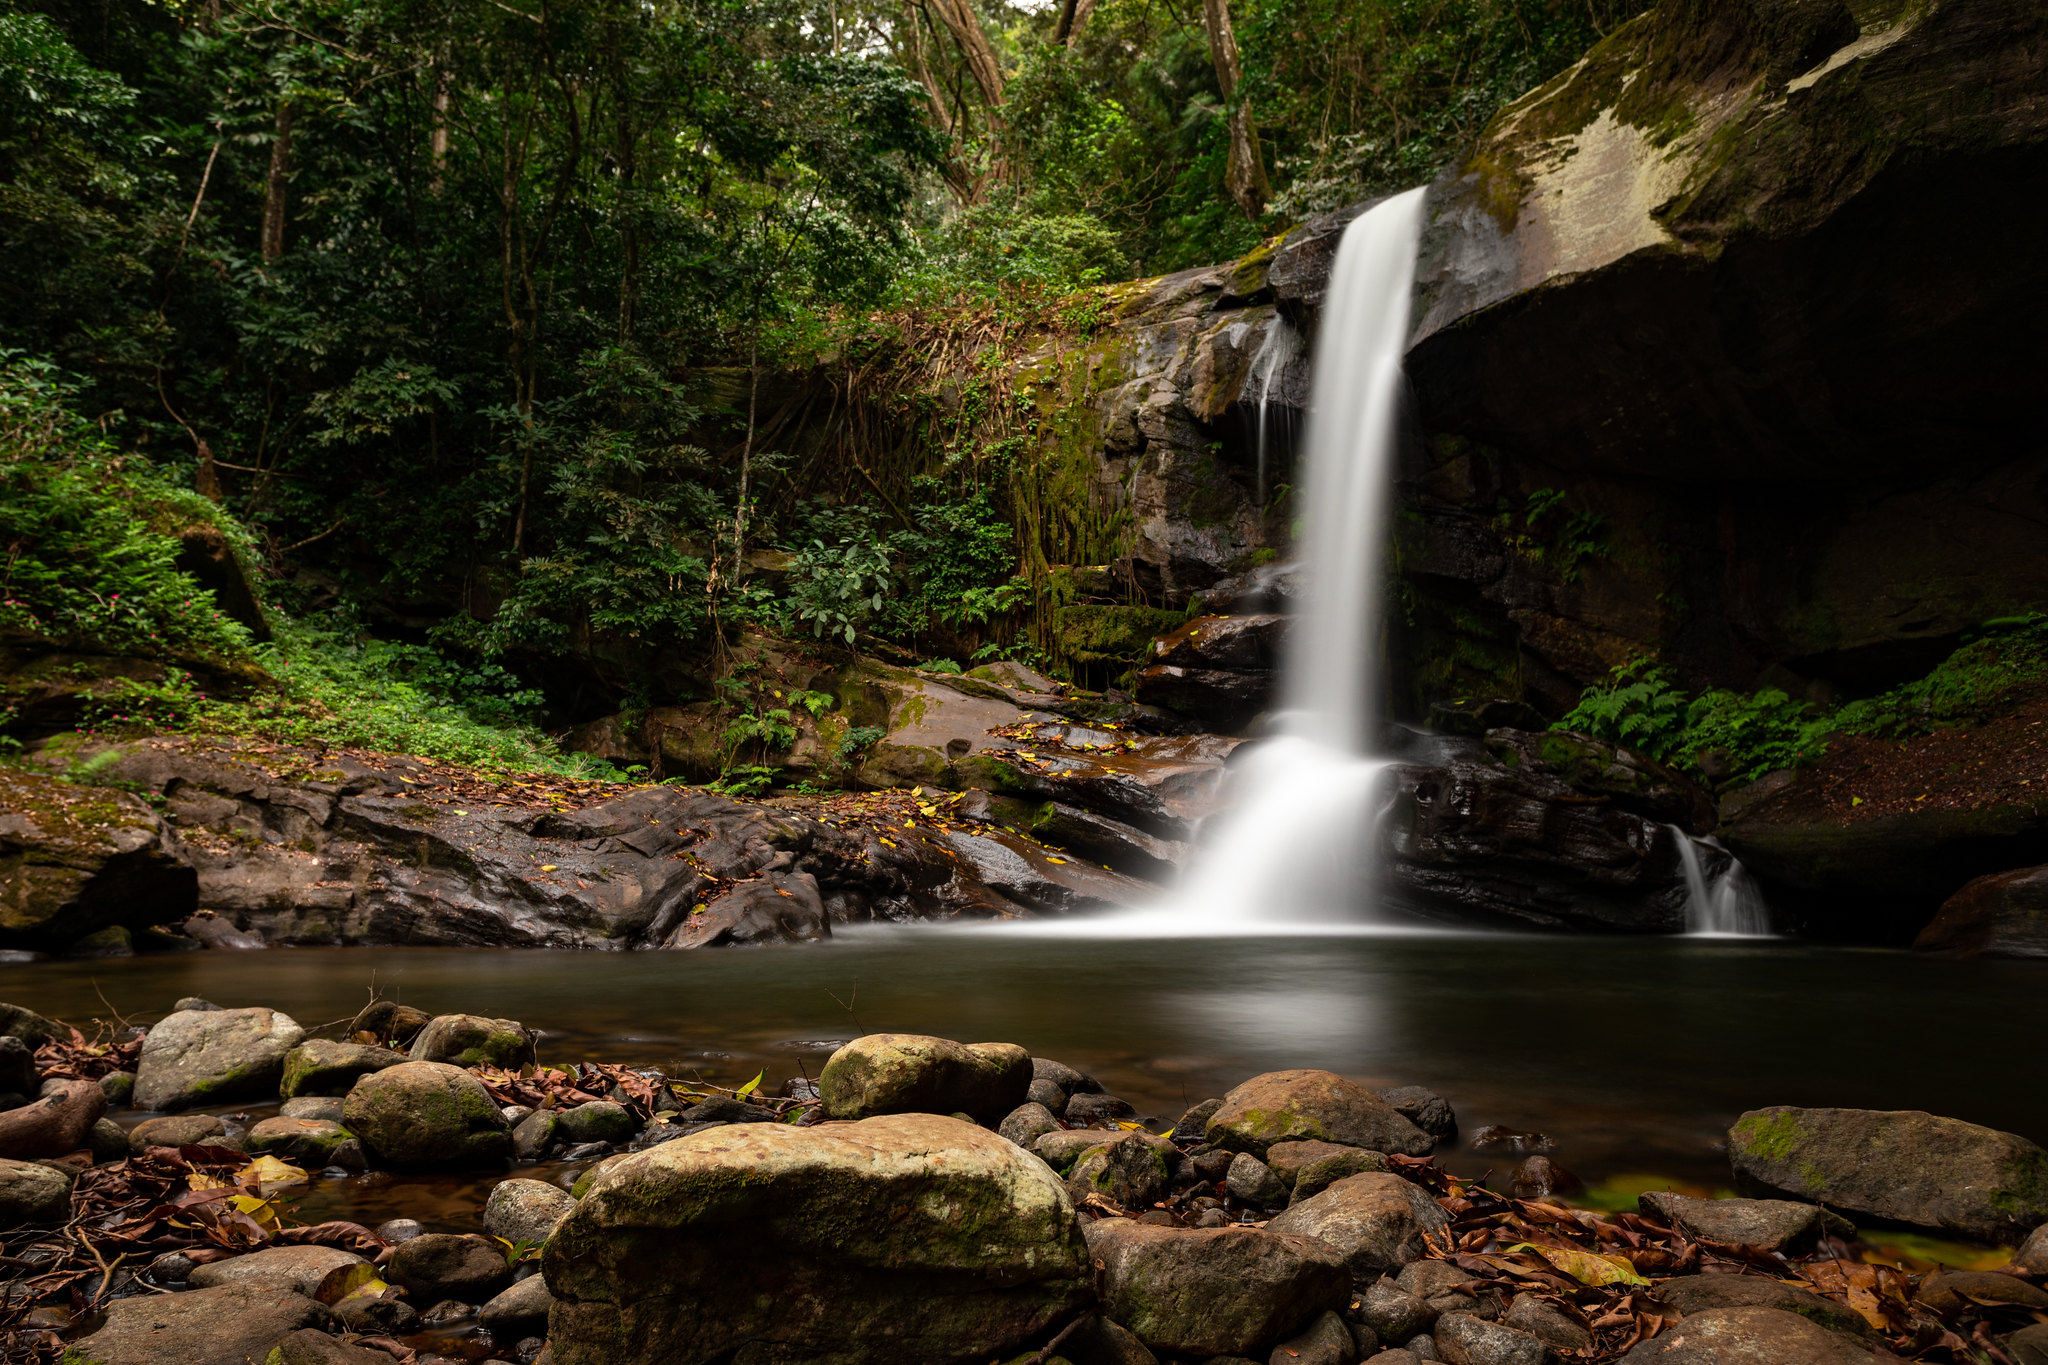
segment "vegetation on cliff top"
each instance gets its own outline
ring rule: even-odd
[[[2037,614],[1986,623],[1928,675],[1869,698],[1837,703],[1797,700],[1775,687],[1748,693],[1716,688],[1690,694],[1676,683],[1668,669],[1648,659],[1617,666],[1610,683],[1588,688],[1577,707],[1555,726],[1617,741],[1714,784],[1749,781],[1773,770],[1806,767],[1823,757],[1831,738],[1847,735],[1902,740],[1942,729],[1971,727],[2010,710],[2048,681],[2048,618]]]

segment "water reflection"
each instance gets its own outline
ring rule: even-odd
[[[1932,960],[1894,952],[1724,940],[1553,938],[1430,933],[1173,939],[980,932],[940,927],[845,933],[827,945],[787,949],[625,954],[429,949],[304,949],[0,967],[0,998],[78,1021],[105,1014],[100,991],[121,1011],[150,1016],[181,996],[284,1007],[308,1025],[350,1017],[376,986],[422,1008],[510,1015],[546,1031],[542,1056],[650,1063],[720,1081],[813,1075],[840,1040],[884,1029],[1013,1042],[1093,1071],[1145,1111],[1168,1116],[1262,1069],[1321,1066],[1379,1084],[1429,1084],[1451,1098],[1467,1131],[1487,1122],[1545,1130],[1560,1142],[1558,1159],[1588,1177],[1647,1169],[1711,1184],[1726,1177],[1714,1143],[1737,1112],[1771,1102],[1927,1109],[2048,1140],[2048,1092],[2011,1084],[1994,1049],[1954,1047],[1953,1038],[2005,1036],[2030,1013],[2048,971],[2041,963]]]

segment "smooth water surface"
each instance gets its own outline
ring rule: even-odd
[[[108,1015],[108,1004],[145,1022],[183,995],[283,1008],[309,1027],[350,1018],[375,988],[424,1009],[512,1016],[544,1031],[543,1061],[610,1060],[653,1065],[733,1085],[766,1066],[770,1082],[816,1071],[840,1040],[871,1030],[1014,1042],[1093,1072],[1146,1113],[1168,1117],[1264,1069],[1321,1066],[1379,1085],[1427,1084],[1452,1099],[1466,1135],[1485,1123],[1545,1131],[1558,1142],[1556,1160],[1590,1180],[1644,1171],[1709,1185],[1727,1183],[1716,1141],[1741,1110],[1774,1103],[1927,1109],[2048,1141],[2048,1092],[2013,1072],[2009,1052],[1981,1040],[2014,1037],[2048,980],[2041,963],[1925,959],[1900,952],[1717,940],[1637,940],[1436,934],[1175,940],[1002,935],[954,926],[844,933],[825,946],[632,954],[450,949],[293,949],[0,966],[0,998],[77,1022]],[[1458,1170],[1505,1169],[1513,1159],[1470,1152],[1450,1159]]]

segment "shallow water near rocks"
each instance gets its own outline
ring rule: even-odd
[[[732,1086],[766,1068],[769,1083],[816,1071],[841,1040],[872,1030],[1014,1042],[1090,1071],[1146,1114],[1168,1117],[1264,1069],[1321,1066],[1377,1085],[1427,1084],[1452,1100],[1465,1135],[1491,1123],[1550,1135],[1556,1161],[1592,1183],[1640,1172],[1713,1188],[1728,1183],[1717,1141],[1738,1112],[1771,1103],[1929,1110],[2048,1141],[2048,1092],[2027,1083],[2026,1028],[2048,974],[2040,963],[1932,959],[1894,951],[1724,940],[1636,940],[1432,933],[1187,939],[1023,936],[931,927],[845,931],[827,945],[682,954],[402,948],[293,949],[0,966],[0,998],[77,1022],[118,1010],[152,1019],[182,996],[284,1009],[310,1028],[351,1017],[376,989],[424,1009],[512,1016],[544,1031],[541,1059],[628,1061]],[[445,1228],[473,1226],[492,1179],[371,1178],[316,1183],[300,1216],[377,1219],[405,1214]],[[1458,1147],[1445,1154],[1460,1173],[1507,1172],[1517,1158]]]

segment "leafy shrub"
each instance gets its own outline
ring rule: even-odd
[[[2048,680],[2048,618],[2038,614],[1988,622],[1925,678],[1833,708],[1795,700],[1776,688],[1750,694],[1714,688],[1693,696],[1677,686],[1664,666],[1641,659],[1614,668],[1611,682],[1586,689],[1580,703],[1553,728],[1579,731],[1629,746],[1661,762],[1704,776],[1703,763],[1720,768],[1733,780],[1750,780],[1775,769],[1794,768],[1817,760],[1831,735],[1850,734],[1900,739],[1946,726],[1978,724],[2007,705],[2022,691]]]
[[[247,629],[221,612],[211,592],[175,565],[181,546],[172,529],[201,524],[223,529],[227,519],[202,497],[164,482],[146,463],[118,454],[99,427],[74,414],[68,405],[76,390],[63,374],[46,361],[0,350],[0,576],[0,629],[66,648],[99,652],[226,660],[246,657],[251,642]]]

